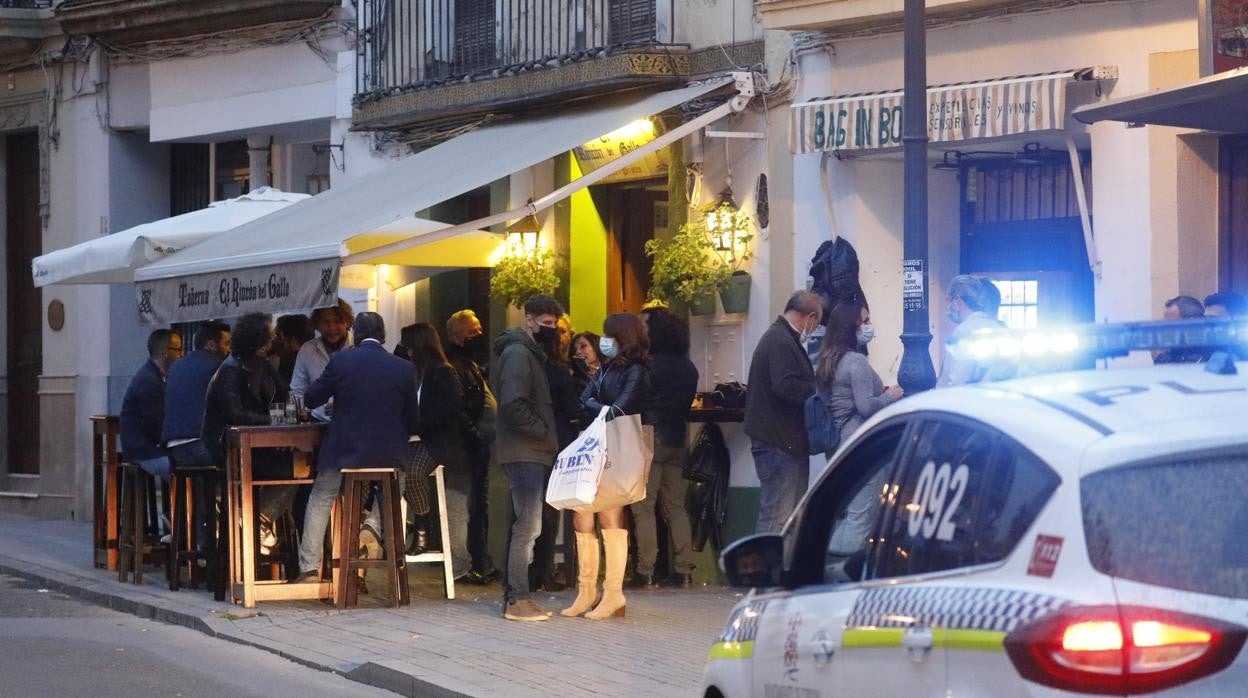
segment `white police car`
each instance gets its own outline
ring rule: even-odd
[[[819,698],[829,696],[1023,696],[1075,694],[1221,696],[1248,696],[1248,425],[1248,363],[1224,362],[1222,375],[1195,364],[1069,373],[926,393],[908,398],[876,415],[839,450],[831,467],[805,497],[781,536],[762,535],[740,540],[723,553],[724,570],[734,585],[756,587],[734,609],[705,669],[705,697]]]

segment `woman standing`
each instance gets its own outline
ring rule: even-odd
[[[571,359],[574,376],[579,386],[578,395],[586,388],[591,380],[597,373],[601,365],[601,357],[599,353],[599,336],[592,332],[577,333],[573,338],[571,348]]]
[[[885,388],[879,375],[872,369],[860,348],[865,348],[874,336],[868,308],[859,302],[849,301],[840,303],[830,311],[825,335],[815,362],[817,386],[830,394],[830,402],[833,418],[839,426],[842,441],[856,431],[867,418],[902,397],[903,391],[898,387]]]
[[[453,575],[457,580],[468,573],[471,561],[467,546],[468,506],[471,478],[468,454],[463,440],[464,416],[461,406],[462,398],[458,381],[444,353],[437,332],[432,325],[423,322],[404,328],[402,337],[415,371],[419,409],[417,434],[419,442],[411,444],[412,450],[427,449],[434,465],[444,465],[445,503]],[[420,468],[408,474],[408,478],[429,476]],[[405,482],[405,490],[413,485]]]
[[[607,420],[613,416],[641,414],[649,406],[651,389],[649,373],[649,340],[645,324],[635,314],[617,313],[605,319],[599,350],[603,363],[580,397],[586,423],[593,420],[605,408],[609,408]],[[578,594],[571,607],[561,611],[561,615],[570,617],[585,614],[586,618],[597,620],[624,615],[626,602],[622,589],[628,546],[628,532],[623,526],[623,506],[595,513],[575,512],[573,517],[578,553]],[[606,553],[606,567],[602,600],[590,611],[596,597],[599,563],[599,545],[595,527],[595,518],[602,529],[603,543]]]

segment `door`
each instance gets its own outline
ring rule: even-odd
[[[39,213],[39,150],[37,133],[8,136],[6,140],[7,254],[7,288],[8,298],[7,329],[8,469],[10,473],[35,474],[39,473],[39,407],[38,384],[42,361],[42,295],[34,286],[30,271],[32,259],[41,252],[41,223]]]
[[[667,215],[666,192],[616,186],[608,189],[610,230],[607,260],[608,313],[640,312],[649,289],[651,262],[644,249],[645,242],[653,238],[657,228],[665,228]]]
[[[1220,169],[1221,184],[1219,290],[1248,293],[1248,137],[1244,136],[1225,137],[1222,141]]]
[[[806,499],[786,534],[795,588],[787,594],[769,600],[760,623],[755,645],[752,695],[814,695],[837,696],[875,695],[942,696],[945,688],[944,665],[938,661],[930,663],[922,653],[916,662],[901,645],[903,629],[890,627],[863,604],[864,595],[872,592],[860,580],[869,575],[866,565],[876,540],[879,524],[894,500],[890,497],[898,453],[905,450],[906,423],[894,420],[870,433],[840,457]]]

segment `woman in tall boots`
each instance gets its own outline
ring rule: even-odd
[[[649,374],[649,341],[645,324],[635,315],[620,312],[605,319],[599,349],[603,364],[581,395],[586,425],[605,407],[609,407],[608,416],[641,414],[649,405],[651,388]],[[623,525],[623,506],[596,513],[574,513],[578,560],[578,594],[571,607],[561,611],[561,615],[570,617],[582,615],[593,620],[624,615],[626,602],[622,590],[628,547],[628,532]],[[606,565],[602,597],[595,607],[599,564],[599,543],[595,522],[601,526]]]

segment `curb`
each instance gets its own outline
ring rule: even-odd
[[[262,650],[305,667],[341,676],[349,680],[390,691],[409,698],[471,698],[471,694],[462,693],[376,662],[366,662],[346,672],[293,651],[288,651],[273,645],[260,643],[235,630],[229,620],[205,617],[128,596],[119,590],[107,591],[94,588],[98,582],[42,567],[44,573],[31,570],[32,563],[0,555],[0,573],[20,578],[74,598],[130,615],[190,629],[215,638]]]

